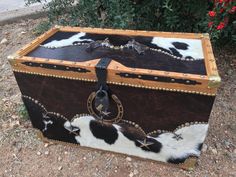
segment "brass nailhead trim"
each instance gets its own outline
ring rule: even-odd
[[[216,94],[207,93],[203,92],[193,91],[177,89],[172,89],[159,87],[155,87],[139,85],[129,84],[125,83],[121,83],[109,81],[107,83],[109,84],[120,85],[133,87],[138,88],[142,88],[155,90],[159,90],[170,91],[179,92],[188,93],[204,95],[211,96],[215,96]],[[92,82],[97,82],[97,80],[88,79],[80,78],[71,77],[63,76],[59,76],[51,74],[44,74],[40,73],[30,72],[19,70],[13,69],[14,72],[24,73],[28,74],[44,76],[51,77],[67,79],[74,80],[78,80]]]

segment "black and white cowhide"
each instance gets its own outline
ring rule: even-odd
[[[166,162],[175,163],[180,163],[185,161],[188,157],[193,156],[200,156],[201,146],[205,138],[207,132],[208,126],[207,124],[195,124],[191,125],[181,128],[174,132],[162,133],[155,137],[150,136],[144,137],[141,132],[129,131],[129,129],[121,126],[123,124],[103,124],[91,116],[83,116],[74,118],[71,122],[67,121],[64,126],[68,131],[72,131],[74,128],[79,129],[79,135],[75,137],[76,141],[82,146],[90,147],[105,150],[132,155],[144,158]],[[146,139],[147,146],[143,145],[143,141]]]
[[[81,33],[78,33],[66,39],[57,40],[53,40],[43,45],[43,46],[51,48],[56,47],[54,48],[61,47],[62,47],[74,45],[78,43],[83,43],[81,42],[88,43],[95,41],[91,39],[85,37],[86,35],[87,34],[83,32],[79,32]]]
[[[67,38],[59,39],[56,38],[46,42],[42,46],[50,48],[66,47],[67,46],[75,45],[79,43],[88,43],[93,42],[98,40],[102,40],[109,39],[110,43],[114,45],[126,45],[129,41],[134,40],[140,43],[149,47],[157,49],[161,49],[175,56],[188,59],[200,60],[204,59],[203,51],[202,46],[201,40],[197,39],[174,38],[160,37],[149,37],[135,36],[131,37],[115,35],[111,35],[93,34],[81,32],[80,33],[76,33]]]
[[[116,124],[106,123],[102,123],[94,118],[93,116],[87,115],[77,115],[70,120],[57,113],[47,111],[45,107],[38,101],[26,96],[22,97],[30,115],[31,120],[34,127],[42,131],[43,135],[47,138],[81,145],[82,146],[94,148],[126,154],[149,159],[178,164],[184,162],[188,157],[193,156],[197,157],[200,155],[202,144],[207,134],[208,124],[201,123],[195,124],[190,124],[178,129],[173,132],[163,132],[156,135],[146,136],[140,129],[133,127],[133,126],[122,121]]]
[[[155,37],[154,36],[151,43],[168,51],[174,55],[177,56],[185,58],[194,59],[202,59],[204,58],[201,40],[197,39],[192,39],[174,38]]]

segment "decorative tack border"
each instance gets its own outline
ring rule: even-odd
[[[175,92],[179,92],[195,94],[210,96],[216,96],[216,94],[210,93],[201,92],[197,91],[193,91],[178,89],[174,89],[159,87],[153,87],[149,86],[139,85],[132,84],[122,83],[107,81],[108,84],[120,85],[125,86],[137,88],[141,88],[155,90],[170,91]],[[30,72],[21,70],[13,69],[13,71],[19,73],[23,73],[27,74],[36,75],[50,77],[66,79],[72,80],[76,80],[92,82],[97,82],[97,80],[89,79],[80,78],[70,77],[56,75],[50,74],[38,73],[34,72]]]

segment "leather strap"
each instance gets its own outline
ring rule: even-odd
[[[100,60],[95,67],[96,74],[98,82],[98,88],[99,90],[101,86],[102,88],[102,89],[107,91],[108,90],[108,86],[106,85],[107,75],[107,68],[111,61],[111,59],[109,58],[101,58]]]
[[[99,113],[99,117],[102,121],[104,117],[108,115],[109,101],[108,87],[106,83],[107,77],[107,68],[111,61],[111,59],[107,58],[101,58],[99,62],[97,64],[95,68],[96,72],[96,74],[98,82],[98,90],[96,93],[94,104],[95,107]]]

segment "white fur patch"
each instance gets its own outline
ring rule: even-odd
[[[188,56],[190,56],[194,59],[202,59],[204,58],[202,46],[201,40],[197,39],[191,39],[173,38],[155,37],[154,37],[151,43],[167,50],[171,52],[169,53],[172,53],[170,49],[168,48],[174,48],[185,58]],[[176,47],[172,44],[174,42],[180,42],[188,44],[188,48],[187,50],[183,50],[175,48]]]
[[[199,144],[203,143],[207,133],[208,125],[206,124],[197,124],[184,127],[180,129],[173,133],[163,133],[157,137],[148,137],[154,139],[161,143],[162,145],[161,151],[158,153],[147,151],[145,151],[139,147],[136,146],[134,141],[132,141],[125,137],[121,131],[121,127],[116,124],[112,125],[117,129],[118,137],[114,144],[110,144],[106,143],[103,139],[99,139],[94,136],[93,135],[90,129],[90,121],[95,119],[91,116],[84,116],[77,118],[73,119],[72,122],[67,121],[64,125],[65,128],[70,131],[71,130],[70,125],[74,127],[78,127],[80,130],[79,136],[75,136],[76,141],[82,146],[90,147],[105,150],[112,151],[125,154],[132,155],[144,158],[166,162],[171,158],[184,158],[190,155],[200,156],[200,152],[198,148]]]
[[[187,126],[177,130],[176,132],[172,133],[163,133],[156,138],[155,139],[160,142],[162,143],[163,147],[159,155],[164,157],[162,158],[166,158],[167,156],[175,158],[186,157],[184,156],[192,155],[199,156],[200,152],[198,148],[199,144],[203,143],[204,140],[206,136],[208,128],[208,124],[197,124],[193,125]]]
[[[86,33],[82,32],[79,33],[74,35],[67,39],[58,40],[54,40],[50,42],[43,45],[43,46],[51,48],[58,47],[62,47],[74,45],[72,44],[75,42],[91,41],[91,42],[94,40],[90,39],[82,39],[80,38],[86,35]]]

